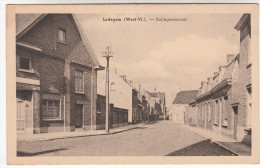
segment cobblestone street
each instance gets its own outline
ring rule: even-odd
[[[161,121],[158,123],[148,125],[116,134],[73,138],[44,141],[31,142],[23,141],[18,141],[18,156],[44,156],[42,155],[57,156],[167,156],[165,155],[174,156],[189,156],[195,155],[200,156],[234,155],[234,154],[215,144],[192,132],[180,124],[174,124],[169,121]]]

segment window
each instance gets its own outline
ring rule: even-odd
[[[24,57],[20,57],[20,69],[29,70],[31,70],[31,59],[29,58]]]
[[[111,91],[115,91],[115,83],[113,81],[110,85],[110,89]]]
[[[218,124],[218,100],[216,100],[215,103],[215,107],[214,114],[215,114],[214,118],[215,124]]]
[[[83,86],[84,88],[83,83],[83,72],[81,71],[76,71],[75,74],[75,92],[79,93],[83,93]]]
[[[60,101],[56,100],[44,100],[43,103],[43,117],[46,118],[53,119],[53,118],[55,119],[60,118]]]
[[[203,103],[202,108],[202,121],[204,121],[205,115],[205,107]]]
[[[65,43],[66,41],[66,31],[62,29],[59,29],[58,32],[58,38],[59,42]]]
[[[211,104],[208,104],[208,121],[211,121]]]
[[[100,112],[101,111],[100,107],[100,103],[97,103],[97,112]]]
[[[228,126],[228,114],[226,113],[228,113],[226,109],[227,108],[226,105],[227,107],[226,101],[228,100],[228,96],[225,96],[223,100],[222,107],[223,105],[222,110],[222,115],[223,113],[222,120],[222,125],[224,126]]]

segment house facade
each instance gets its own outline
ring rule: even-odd
[[[126,76],[122,76],[118,75],[117,70],[112,68],[111,69],[109,73],[109,103],[114,105],[112,106],[122,109],[126,109],[128,112],[128,123],[130,124],[134,123],[135,118],[137,115],[137,102],[138,96],[137,98],[138,91],[135,89],[133,87],[130,83],[130,82],[126,80]],[[104,75],[103,76],[99,76],[98,79],[98,94],[105,96],[105,83],[106,85],[104,73]]]
[[[182,91],[178,92],[174,100],[172,105],[169,110],[169,112],[170,118],[173,123],[184,123],[185,119],[185,108],[189,106],[189,102],[194,99],[197,95],[198,94],[198,90],[185,90],[187,91]]]
[[[252,94],[251,68],[252,64],[250,51],[251,31],[251,25],[250,14],[243,14],[243,15],[235,27],[240,33],[240,54],[235,55],[231,54],[227,55],[227,65],[219,67],[218,72],[215,72],[213,76],[208,78],[207,81],[201,82],[201,87],[198,95],[195,100],[195,107],[193,101],[193,105],[197,114],[197,126],[215,131],[250,145],[251,143],[251,117],[252,109],[251,92]]]
[[[76,16],[71,14],[16,14],[16,72],[17,128],[18,132],[33,133],[40,133],[66,131],[75,131],[75,129],[93,130],[96,129],[96,121],[97,77],[97,71],[103,69],[100,65]]]

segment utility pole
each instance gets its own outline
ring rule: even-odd
[[[109,110],[110,112],[109,103],[109,61],[110,57],[114,57],[113,56],[109,54],[113,54],[111,50],[110,52],[110,46],[106,46],[106,50],[103,53],[103,57],[106,57],[107,62],[106,73],[106,132],[109,132]]]

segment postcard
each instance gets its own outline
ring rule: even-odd
[[[66,165],[83,164],[222,164],[227,163],[238,164],[259,162],[259,57],[259,33],[258,4],[81,4],[79,5],[7,5],[7,23],[6,27],[7,45],[7,158],[8,164],[62,164]]]

